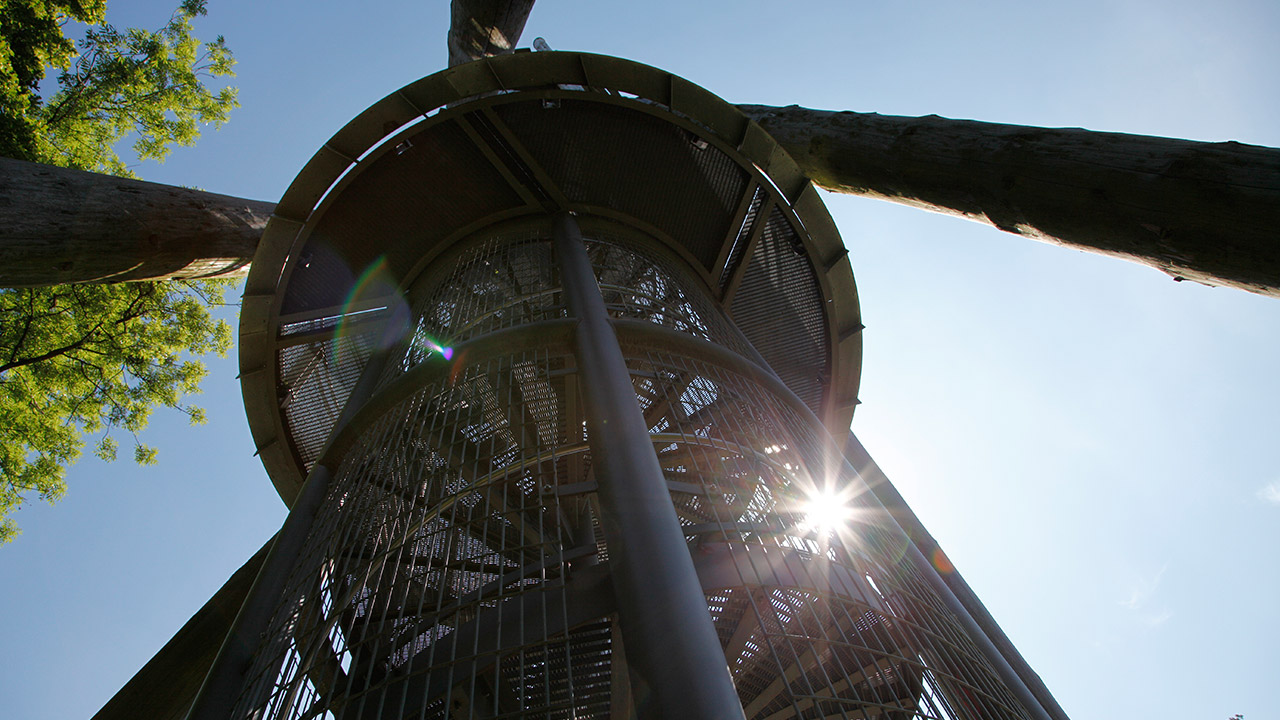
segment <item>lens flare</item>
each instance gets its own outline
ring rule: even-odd
[[[832,490],[815,490],[801,506],[804,517],[800,524],[803,528],[822,535],[831,535],[845,528],[853,514],[853,510],[847,503],[847,498],[840,493]]]
[[[944,575],[949,574],[954,572],[954,568],[949,559],[940,548],[936,548],[932,554],[932,560],[933,564],[938,571]]]
[[[423,336],[420,339],[420,345],[430,351],[440,354],[446,360],[452,360],[454,353],[453,348],[442,345],[427,337]]]
[[[346,360],[345,354],[354,352],[358,344],[354,341],[356,336],[370,329],[364,323],[389,310],[393,313],[405,305],[397,286],[387,269],[385,257],[380,257],[374,262],[356,279],[341,308],[339,321],[333,340],[333,351],[330,356],[332,362],[340,364]]]
[[[355,282],[342,307],[340,321],[334,338],[335,352],[331,355],[336,361],[341,350],[351,351],[357,344],[345,341],[362,331],[360,324],[375,313],[387,314],[386,322],[396,324],[404,329],[409,321],[409,309],[395,279],[390,273],[385,257],[381,257],[368,266]],[[422,333],[420,327],[411,342],[418,350],[425,351],[423,355],[437,354],[448,361],[454,357],[454,349]],[[382,332],[382,342],[393,342],[397,332]]]

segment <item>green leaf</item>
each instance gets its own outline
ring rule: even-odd
[[[105,461],[110,462],[117,459],[118,443],[113,439],[108,436],[101,439],[95,451],[96,456]]]
[[[193,145],[204,125],[220,126],[238,104],[234,87],[211,88],[206,82],[233,75],[234,58],[221,37],[203,44],[193,36],[192,19],[205,14],[204,0],[186,0],[163,27],[155,32],[133,28],[122,31],[102,22],[105,5],[101,0],[72,4],[34,0],[7,0],[0,12],[0,60],[7,56],[11,63],[0,62],[0,153],[24,159],[132,177],[133,173],[115,151],[117,141],[131,137],[136,158],[163,161],[173,145]],[[78,48],[61,34],[61,24],[68,17],[91,24]],[[39,82],[49,68],[60,70],[57,91],[46,101],[38,95]]]
[[[230,326],[210,315],[209,307],[221,303],[229,281],[167,282],[0,289],[0,545],[19,532],[10,515],[33,495],[52,502],[65,493],[65,468],[79,457],[85,445],[83,434],[121,429],[136,435],[144,429],[155,407],[169,407],[187,413],[194,425],[205,421],[204,411],[184,403],[186,397],[197,392],[206,368],[195,357],[212,352],[224,354],[232,345]],[[194,144],[203,126],[220,126],[238,104],[234,88],[209,83],[233,75],[234,59],[221,36],[203,44],[193,34],[192,20],[206,14],[205,0],[184,0],[160,30],[118,29],[105,22],[105,0],[0,0],[0,154],[21,159],[133,177],[133,173],[115,150],[118,141],[128,139],[138,160],[163,160],[173,146]],[[107,433],[95,444],[94,455],[109,461],[117,458],[118,445]],[[62,34],[67,20],[89,24],[78,46]],[[158,450],[139,443],[133,457],[140,464],[155,464]],[[40,96],[41,81],[49,71],[57,71],[57,88],[50,98]]]
[[[135,446],[134,458],[136,463],[144,466],[156,464],[158,453],[156,449],[143,445]]]

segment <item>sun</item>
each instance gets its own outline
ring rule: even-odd
[[[801,504],[801,511],[805,514],[799,526],[822,535],[831,535],[844,528],[853,514],[853,509],[848,505],[846,495],[833,490],[816,490]]]

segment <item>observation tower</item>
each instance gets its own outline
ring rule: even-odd
[[[1051,711],[879,501],[843,452],[859,384],[862,327],[851,267],[840,237],[816,191],[773,140],[731,105],[677,76],[617,58],[542,51],[489,58],[432,75],[387,96],[334,135],[304,168],[274,212],[253,263],[242,308],[240,347],[244,398],[258,451],[290,514],[191,711],[190,718],[431,718],[1047,718]]]

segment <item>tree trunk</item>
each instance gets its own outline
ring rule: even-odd
[[[26,287],[73,283],[181,279],[244,276],[274,204],[5,158],[0,158],[0,287]]]
[[[453,0],[451,8],[451,26],[448,35],[449,63],[450,67],[481,58],[513,52],[535,0]]]
[[[880,198],[985,222],[1016,234],[1141,262],[1181,278],[1280,297],[1280,150],[1231,142],[1207,143],[1070,129],[1050,129],[942,119],[936,116],[913,118],[744,105],[739,107],[772,134],[819,186],[835,191]],[[273,204],[262,202],[0,158],[0,287],[244,275]]]
[[[984,222],[1015,234],[1144,263],[1182,279],[1280,297],[1280,150],[1231,142],[1209,143],[1072,129],[1051,129],[945,119],[937,116],[914,118],[873,114],[745,105],[738,107],[768,131],[817,185],[832,191],[879,198]]]

